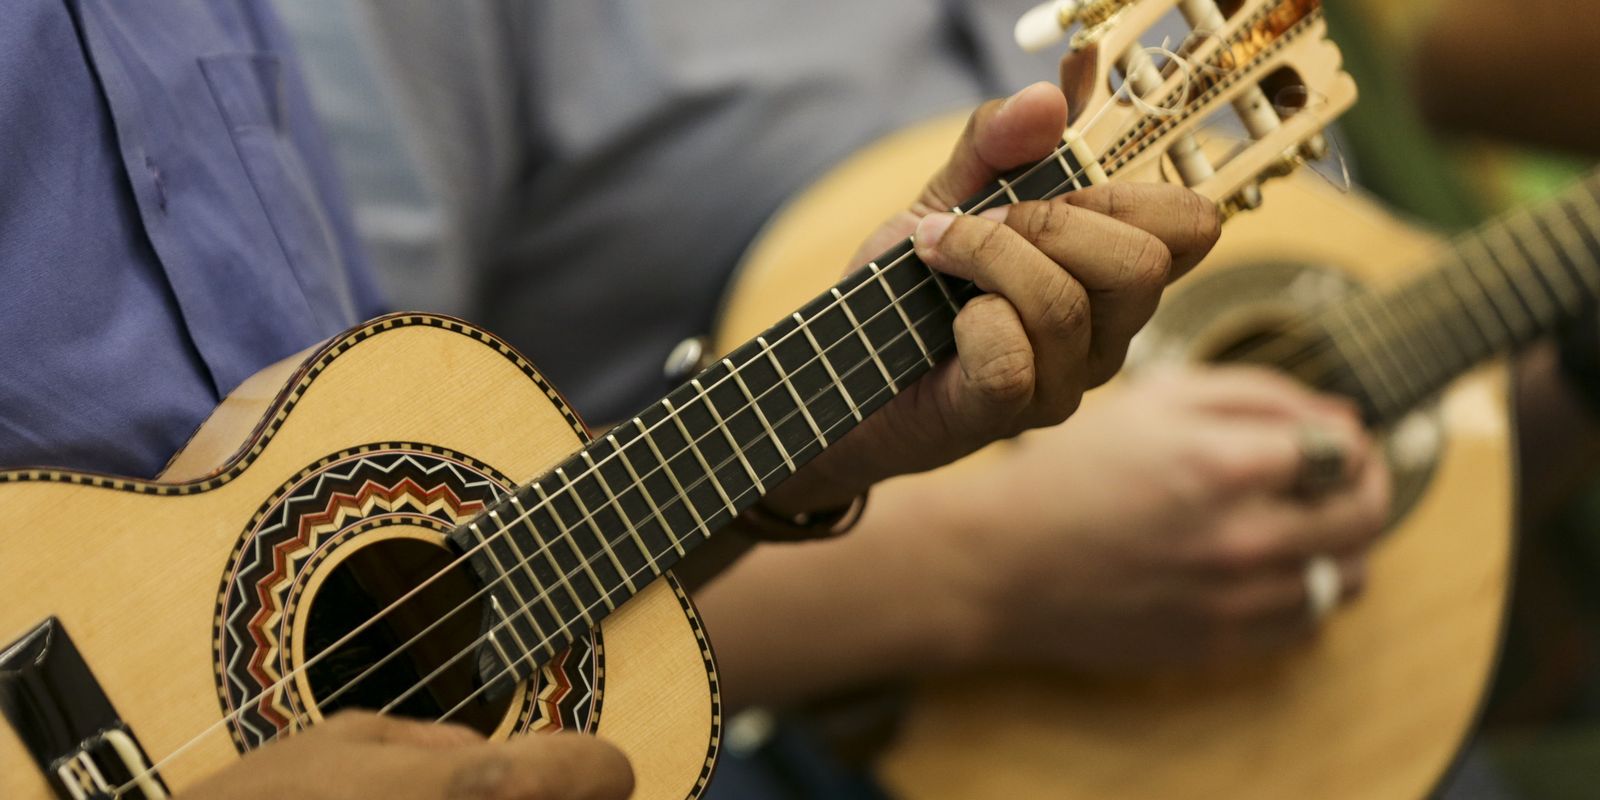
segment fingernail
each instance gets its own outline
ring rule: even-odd
[[[1004,223],[1009,213],[1009,206],[1005,205],[1001,205],[981,212],[976,216],[999,223]]]
[[[1022,95],[1027,93],[1043,82],[1037,82],[1023,88],[1007,98],[1002,104],[998,111],[1000,114],[1006,112]],[[1047,86],[1051,84],[1045,83]]]
[[[942,212],[936,212],[923,217],[918,224],[915,235],[916,243],[919,248],[936,248],[955,218],[953,214]]]

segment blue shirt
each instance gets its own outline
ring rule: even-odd
[[[228,392],[253,373],[381,310],[283,34],[261,3],[242,0],[129,4],[112,0],[9,0],[0,21],[0,431],[0,466],[49,465],[153,476]]]

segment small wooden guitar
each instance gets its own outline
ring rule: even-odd
[[[1451,245],[1303,171],[1265,187],[1263,209],[1236,218],[1208,260],[1163,299],[1162,308],[1130,350],[1129,371],[1171,360],[1247,359],[1287,369],[1313,385],[1358,399],[1384,438],[1396,482],[1397,524],[1373,557],[1366,596],[1331,619],[1313,647],[1228,675],[1115,680],[1044,670],[1008,670],[932,680],[919,687],[899,737],[880,762],[879,776],[895,794],[913,800],[983,797],[1105,798],[1250,797],[1413,798],[1429,793],[1467,737],[1494,665],[1507,589],[1513,518],[1512,447],[1503,363],[1491,363],[1456,381],[1491,354],[1513,349],[1593,304],[1600,291],[1600,179],[1592,178],[1549,207],[1518,214]],[[804,295],[830,278],[817,264],[843,263],[866,230],[861,222],[891,213],[916,189],[963,121],[949,117],[895,134],[858,154],[790,202],[751,249],[725,301],[718,342],[730,342],[775,304]],[[949,469],[978,471],[1000,455],[993,448]],[[1092,392],[1085,404],[1110,400]]]
[[[953,351],[952,319],[976,286],[929,271],[903,242],[788,315],[637,416],[594,438],[530,364],[502,341],[459,320],[416,314],[382,317],[255,376],[230,395],[159,479],[151,481],[45,468],[0,471],[0,588],[0,713],[0,798],[161,797],[255,749],[351,707],[466,724],[495,738],[554,730],[595,731],[619,744],[633,761],[640,798],[685,798],[701,794],[715,764],[721,720],[714,663],[693,609],[669,571],[680,558]],[[998,179],[959,210],[1052,196],[1115,175],[1157,174],[1164,153],[1212,113],[1259,94],[1260,83],[1291,69],[1326,102],[1275,112],[1259,146],[1224,163],[1202,186],[1210,197],[1230,198],[1248,190],[1353,100],[1354,90],[1323,30],[1320,3],[1303,0],[1249,0],[1186,54],[1202,73],[1139,64],[1140,94],[1163,113],[1117,102],[1104,84],[1092,93],[1101,113],[1047,159]],[[1140,0],[1119,12],[1140,31],[1174,0]]]

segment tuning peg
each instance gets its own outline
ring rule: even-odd
[[[1234,200],[1242,210],[1249,211],[1259,210],[1263,201],[1261,195],[1261,184],[1257,182],[1239,190]]]
[[[1081,11],[1092,0],[1050,0],[1025,12],[1015,25],[1014,36],[1017,43],[1025,52],[1037,52],[1059,42],[1078,19]]]
[[[1324,134],[1318,132],[1300,145],[1300,153],[1307,161],[1318,161],[1327,156],[1330,150],[1329,142]]]

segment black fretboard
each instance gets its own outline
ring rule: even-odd
[[[451,535],[489,591],[484,645],[478,652],[479,673],[491,683],[523,679],[586,630],[953,352],[952,324],[957,311],[979,292],[972,283],[937,273],[918,260],[908,238],[667,395]],[[969,214],[1017,201],[1048,198],[1086,185],[1081,167],[1064,146],[1052,157],[999,179],[955,210]]]
[[[1388,292],[1354,297],[1319,314],[1312,323],[1326,333],[1341,369],[1301,375],[1311,381],[1356,397],[1373,423],[1392,422],[1438,392],[1459,375],[1496,354],[1510,352],[1556,330],[1600,305],[1600,176],[1591,175],[1548,203],[1513,212],[1457,239],[1439,267]]]

